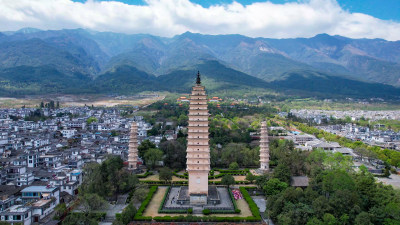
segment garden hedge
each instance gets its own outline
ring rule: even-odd
[[[146,173],[142,174],[137,174],[136,177],[139,178],[145,178],[151,175],[153,175],[153,172],[151,172],[147,171]]]
[[[150,202],[155,192],[157,191],[158,187],[159,186],[151,186],[149,190],[149,192],[145,199],[142,203],[136,214],[134,218],[134,220],[141,221],[151,221],[152,219],[152,217],[145,217],[144,218],[143,213],[147,207],[147,206]]]
[[[241,191],[244,198],[248,204],[250,209],[252,213],[252,216],[246,217],[221,217],[209,216],[197,217],[190,214],[185,216],[169,216],[145,217],[144,218],[143,213],[150,202],[154,194],[157,190],[158,186],[151,186],[150,190],[146,198],[142,203],[134,218],[135,221],[149,221],[154,220],[160,222],[173,222],[171,221],[178,222],[257,222],[261,220],[261,217],[257,206],[251,198],[247,191],[244,187],[240,187],[240,191]]]

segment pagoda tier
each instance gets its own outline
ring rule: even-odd
[[[133,122],[131,126],[130,134],[129,147],[128,162],[129,166],[127,167],[131,170],[133,170],[137,169],[138,155],[138,144],[137,137],[138,127],[136,122]]]
[[[187,148],[187,169],[189,176],[189,195],[197,196],[198,195],[208,196],[208,174],[210,170],[210,160],[209,137],[209,130],[207,97],[204,86],[201,86],[200,79],[200,75],[198,74],[196,85],[192,88],[192,92],[190,96],[188,127]],[[200,202],[199,198],[194,198],[190,202]],[[205,201],[201,197],[201,201]]]
[[[264,120],[261,125],[261,130],[260,149],[260,170],[264,172],[268,172],[269,170],[269,144],[267,126],[267,124]]]

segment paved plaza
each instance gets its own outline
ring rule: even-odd
[[[234,209],[232,201],[227,188],[223,187],[217,187],[217,190],[221,200],[221,204],[208,204],[201,207],[203,208],[227,208]],[[171,187],[169,196],[165,203],[164,207],[169,208],[186,208],[193,207],[188,204],[186,205],[182,205],[177,202],[178,197],[179,195],[180,187]]]

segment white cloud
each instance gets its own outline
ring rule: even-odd
[[[287,38],[296,37],[310,37],[320,33],[336,34],[355,38],[381,38],[389,40],[400,40],[400,23],[378,19],[365,14],[351,13],[342,9],[335,0],[307,0],[282,4],[274,4],[268,1],[255,3],[248,5],[242,5],[236,2],[222,5],[215,5],[205,8],[188,0],[146,0],[147,5],[130,5],[119,2],[106,2],[90,0],[84,3],[74,2],[70,0],[0,0],[0,30],[15,30],[26,27],[33,27],[41,29],[86,28],[96,30],[129,33],[148,33],[163,36],[171,36],[188,31],[209,34],[241,34],[253,37]]]

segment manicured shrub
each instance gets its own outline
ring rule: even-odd
[[[190,207],[187,211],[188,214],[192,214],[193,213],[193,209],[191,208]]]
[[[157,191],[158,187],[159,186],[151,186],[148,194],[144,201],[142,203],[134,218],[134,220],[140,220],[147,221],[151,221],[152,217],[145,217],[143,216],[143,212],[144,212],[147,206],[150,202],[155,192]]]
[[[247,191],[245,187],[239,187],[240,190],[244,198],[248,204],[251,211],[253,215],[254,219],[254,221],[258,221],[262,219],[261,218],[258,207],[253,200]]]
[[[135,176],[138,178],[145,178],[151,175],[153,175],[153,172],[151,172],[147,171],[146,173],[138,175]]]
[[[209,209],[203,209],[202,213],[205,215],[207,215],[211,214],[211,210]]]

